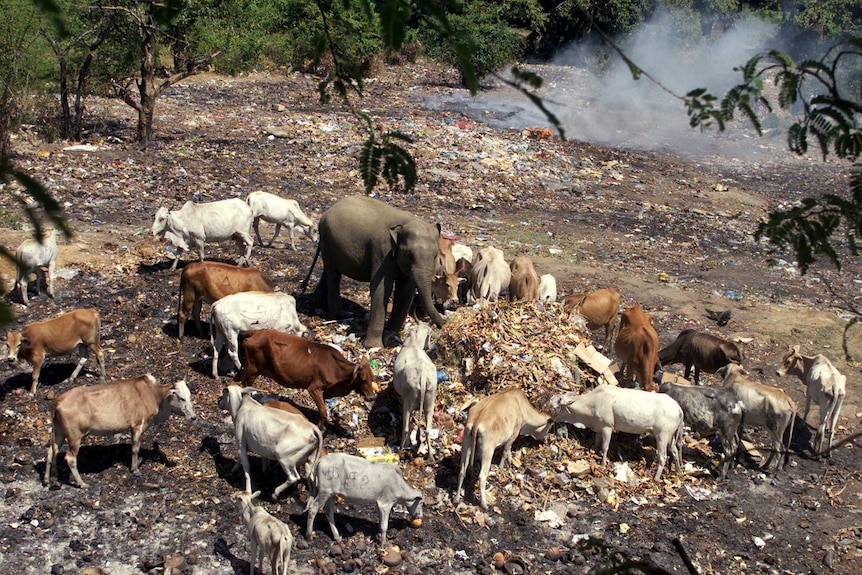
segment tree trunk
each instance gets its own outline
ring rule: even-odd
[[[151,8],[143,15],[140,21],[141,47],[142,58],[141,63],[141,76],[138,84],[139,94],[138,121],[136,139],[146,147],[149,143],[152,137],[155,106],[157,98],[155,79],[156,22]]]

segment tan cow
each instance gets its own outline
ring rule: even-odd
[[[102,384],[72,388],[57,396],[52,403],[52,414],[53,428],[47,452],[44,482],[50,484],[52,473],[56,474],[56,458],[64,441],[68,439],[69,447],[65,459],[77,484],[81,487],[87,487],[77,470],[77,457],[83,438],[88,435],[109,436],[131,429],[132,443],[131,472],[139,474],[138,454],[144,431],[151,426],[160,424],[173,413],[181,414],[191,421],[196,418],[189,390],[183,379],[171,385],[160,385],[150,373],[139,377]]]
[[[239,267],[219,262],[206,261],[188,263],[183,269],[180,280],[179,303],[177,315],[178,337],[183,338],[186,321],[191,310],[199,336],[204,336],[200,320],[201,309],[203,303],[211,304],[228,295],[249,291],[272,292],[272,287],[267,277],[256,269]]]
[[[652,325],[652,318],[642,311],[639,305],[635,305],[624,312],[621,317],[619,331],[614,348],[617,356],[623,364],[622,376],[624,381],[630,381],[636,376],[637,380],[646,391],[657,391],[657,387],[653,380],[654,374],[658,360],[658,353],[659,347],[658,336]]]
[[[527,301],[534,301],[537,296],[539,282],[539,278],[532,262],[529,257],[521,255],[514,258],[510,265],[511,275],[509,286],[509,299],[512,301],[522,300]]]
[[[294,538],[290,528],[284,523],[270,514],[262,507],[253,505],[252,501],[259,496],[260,490],[254,493],[240,492],[233,494],[236,498],[242,521],[248,531],[250,543],[250,574],[254,574],[259,563],[261,574],[264,570],[264,558],[269,559],[273,575],[288,575]]]
[[[20,331],[11,331],[7,333],[6,340],[8,351],[7,360],[12,365],[20,359],[28,361],[33,365],[31,394],[35,394],[43,362],[46,358],[65,356],[77,352],[80,356],[77,366],[67,381],[72,381],[77,377],[87,360],[90,352],[95,353],[100,369],[100,381],[105,382],[104,352],[99,344],[100,318],[99,313],[94,309],[78,309],[47,320],[32,323],[26,326]]]
[[[619,293],[610,288],[603,288],[592,292],[565,296],[563,310],[567,313],[576,313],[582,316],[587,322],[587,327],[592,331],[604,326],[606,331],[604,343],[604,348],[609,348],[617,323],[621,298]]]
[[[454,274],[456,261],[452,253],[453,241],[442,234],[438,235],[438,253],[435,259],[433,273],[434,277],[446,274]]]
[[[456,504],[460,502],[462,486],[468,469],[472,468],[477,449],[479,450],[480,470],[479,474],[480,502],[482,508],[487,508],[486,485],[494,451],[499,447],[503,447],[499,468],[503,469],[511,457],[511,446],[520,434],[529,435],[540,441],[544,441],[552,421],[551,417],[535,409],[521,389],[509,388],[499,393],[483,398],[470,408],[462,442],[461,461],[458,483],[454,498]]]

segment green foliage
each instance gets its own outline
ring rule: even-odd
[[[401,189],[410,190],[415,186],[417,175],[415,161],[409,153],[397,142],[412,143],[412,139],[405,134],[395,131],[387,131],[378,139],[372,130],[361,150],[359,159],[361,176],[365,185],[366,193],[370,193],[378,184],[381,178],[393,189]]]
[[[454,33],[465,39],[462,44],[453,46],[438,29],[426,30],[425,43],[426,54],[433,58],[448,62],[458,67],[466,85],[468,69],[478,77],[497,71],[519,59],[525,47],[525,37],[509,25],[504,16],[504,11],[500,5],[492,2],[476,1],[466,6],[463,14],[450,14],[449,19]]]

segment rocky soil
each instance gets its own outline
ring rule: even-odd
[[[470,495],[457,509],[450,500],[460,462],[457,435],[463,401],[485,392],[443,348],[436,363],[452,380],[441,385],[435,443],[442,455],[435,463],[404,456],[405,477],[426,493],[424,526],[413,531],[402,514],[393,514],[389,540],[401,550],[400,565],[376,543],[377,510],[341,504],[336,517],[345,542],[335,546],[321,517],[312,542],[299,535],[307,491],[301,484],[275,501],[268,499],[282,472],[256,472],[252,481],[263,490],[263,505],[297,532],[292,569],[304,573],[584,573],[628,560],[643,572],[688,573],[675,539],[701,573],[858,573],[862,568],[862,530],[858,432],[860,428],[860,335],[849,331],[850,362],[841,349],[848,307],[859,306],[861,280],[853,258],[840,274],[830,269],[800,277],[788,255],[769,253],[767,244],[754,242],[752,232],[767,211],[811,193],[843,192],[847,184],[845,165],[787,157],[779,141],[736,136],[736,147],[754,150],[746,157],[714,153],[707,145],[694,157],[658,151],[607,149],[574,140],[537,139],[517,117],[497,117],[494,128],[478,119],[516,96],[492,86],[468,107],[450,72],[419,65],[382,72],[368,83],[362,105],[382,129],[400,129],[415,139],[411,149],[419,165],[419,184],[412,194],[380,189],[380,198],[418,213],[475,248],[487,244],[533,257],[539,273],[554,273],[564,294],[611,285],[623,294],[626,306],[638,301],[654,318],[663,345],[689,326],[742,342],[754,378],[783,387],[803,406],[800,382],[773,375],[784,348],[797,343],[810,353],[826,353],[848,377],[848,395],[836,437],[840,444],[828,462],[811,457],[811,427],[797,419],[788,470],[773,477],[759,471],[756,454],[742,461],[725,483],[713,481],[711,443],[687,437],[684,474],[650,482],[654,451],[650,439],[615,438],[608,468],[590,451],[591,433],[560,427],[547,445],[518,441],[514,468],[491,473],[491,508],[483,513]],[[235,78],[199,76],[176,88],[160,103],[156,141],[145,152],[130,141],[136,118],[117,102],[93,100],[88,105],[94,123],[83,151],[43,141],[33,127],[14,141],[18,163],[47,185],[63,205],[76,235],[60,249],[56,300],[39,294],[26,308],[9,295],[20,325],[78,307],[99,308],[109,379],[151,372],[162,382],[188,378],[199,417],[194,423],[173,419],[146,436],[140,476],[130,475],[129,436],[90,439],[78,458],[88,489],[74,488],[62,462],[59,487],[41,485],[52,398],[70,386],[71,361],[49,359],[35,397],[29,396],[29,366],[0,367],[0,564],[2,573],[240,573],[248,570],[248,542],[230,495],[243,487],[242,475],[229,473],[236,457],[229,417],[215,406],[223,382],[209,378],[210,344],[190,327],[178,342],[175,318],[179,271],[170,271],[167,251],[148,231],[158,206],[227,198],[262,189],[296,199],[315,220],[337,198],[361,192],[356,155],[363,137],[349,113],[316,102],[316,78],[294,74]],[[328,450],[353,452],[359,439],[374,435],[397,447],[400,426],[397,398],[387,387],[395,349],[365,351],[360,344],[368,302],[366,287],[346,280],[343,288],[354,317],[340,324],[313,315],[307,296],[297,296],[300,316],[322,341],[336,341],[353,354],[373,359],[382,391],[369,413],[358,397],[343,398],[333,407],[337,423],[325,436]],[[281,236],[270,249],[256,247],[252,259],[282,291],[293,292],[308,271],[315,245],[300,237],[296,253]],[[545,398],[567,384],[558,373],[529,369],[533,357],[512,381]],[[0,241],[12,250],[28,235],[9,201],[0,208]],[[524,308],[518,322],[555,321],[570,333],[556,308]],[[258,386],[311,408],[307,394],[281,390],[263,379]],[[207,257],[235,262],[234,245],[207,247]],[[731,323],[719,329],[705,310],[732,310]],[[494,344],[505,350],[513,330],[501,330]],[[546,67],[544,75],[564,74],[564,70]],[[752,432],[751,440],[763,447],[763,436]],[[78,384],[96,381],[89,370]]]

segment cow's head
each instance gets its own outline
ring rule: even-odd
[[[157,210],[151,230],[154,236],[158,236],[162,234],[166,231],[169,214],[169,209],[163,206]]]
[[[353,375],[351,382],[351,388],[362,394],[366,400],[373,400],[379,390],[379,388],[374,380],[374,375],[368,360],[363,359],[361,362],[355,364]]]
[[[800,346],[796,345],[788,350],[786,354],[783,356],[781,364],[776,373],[780,378],[788,374],[800,374],[804,371],[803,364],[803,358],[800,351]]]
[[[21,332],[17,331],[9,331],[6,336],[7,356],[7,360],[10,365],[15,364],[18,360],[18,355],[21,347],[26,341]]]
[[[170,402],[171,411],[184,416],[189,420],[196,420],[196,414],[192,402],[190,391],[184,379],[174,383],[168,397]]]

